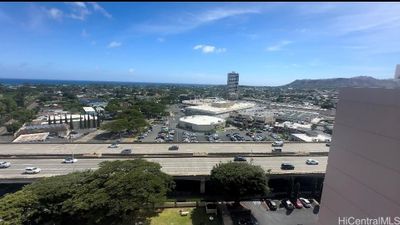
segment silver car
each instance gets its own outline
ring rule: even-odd
[[[25,169],[25,173],[28,174],[36,174],[41,172],[41,169],[36,167],[26,167]]]
[[[1,161],[0,164],[0,168],[7,168],[11,166],[11,163],[9,162]]]

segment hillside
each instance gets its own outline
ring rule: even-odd
[[[330,88],[351,87],[373,87],[396,88],[400,88],[400,82],[393,79],[376,79],[372,77],[366,76],[358,76],[360,77],[347,78],[343,78],[321,79],[308,79],[296,80],[284,86],[284,87],[301,88]]]

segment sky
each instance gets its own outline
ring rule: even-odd
[[[0,3],[0,78],[84,80],[172,83],[225,84],[228,72],[235,71],[240,73],[240,85],[274,86],[287,84],[297,79],[317,79],[341,77],[370,76],[380,79],[393,78],[396,64],[400,64],[400,3],[284,3],[255,2],[191,3],[170,3],[152,2],[148,3],[75,2],[64,3],[41,2],[37,3]]]

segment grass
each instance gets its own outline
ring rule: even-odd
[[[222,225],[222,220],[218,217],[213,220],[215,221],[209,221],[208,216],[205,211],[205,207],[201,207],[197,208],[171,208],[165,209],[155,217],[151,218],[151,222],[150,225]],[[186,216],[182,216],[178,213],[180,209],[191,212]]]

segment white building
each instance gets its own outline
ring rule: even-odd
[[[310,143],[315,142],[331,142],[331,138],[329,135],[319,134],[315,135],[317,136],[311,136],[307,134],[301,133],[295,133],[291,134],[293,139],[300,141],[302,141]]]
[[[190,106],[185,109],[187,115],[210,115],[214,116],[219,115],[217,116],[225,118],[229,117],[229,113],[235,111],[252,108],[255,107],[255,104],[250,102],[244,102],[224,101],[213,101],[215,102],[205,104]]]
[[[330,149],[324,183],[320,209],[318,217],[318,225],[346,224],[399,224],[400,208],[400,166],[399,159],[400,133],[398,129],[400,125],[400,106],[399,102],[400,94],[400,89],[362,88],[343,88],[340,92],[332,143]],[[378,223],[370,220],[378,218],[382,218]],[[365,222],[360,222],[362,218]],[[366,218],[370,219],[369,223]]]
[[[396,67],[395,75],[395,79],[400,79],[400,65],[399,63]]]
[[[179,119],[179,127],[190,130],[203,132],[210,131],[219,127],[224,127],[225,123],[225,120],[217,117],[208,116],[204,115],[192,115],[194,116],[189,116],[183,117]]]
[[[86,114],[92,115],[96,115],[96,112],[94,108],[92,107],[83,107],[83,111],[84,110]]]

